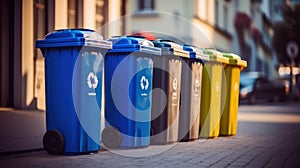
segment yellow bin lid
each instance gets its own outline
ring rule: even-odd
[[[229,58],[223,57],[223,54],[220,52],[214,49],[203,49],[204,53],[205,54],[209,55],[210,59],[209,57],[209,61],[213,61],[222,63],[227,64],[229,64]]]
[[[247,61],[243,60],[241,60],[241,57],[233,53],[223,52],[223,56],[229,59],[229,64],[236,65],[240,66],[244,68],[245,67],[247,67]]]

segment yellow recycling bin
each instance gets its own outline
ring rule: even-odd
[[[232,53],[223,53],[223,57],[229,58],[229,64],[225,67],[226,85],[224,89],[223,87],[223,94],[226,94],[222,97],[225,98],[225,104],[222,115],[220,123],[220,135],[226,136],[235,135],[237,131],[237,125],[238,109],[239,97],[240,73],[246,66],[247,68],[247,62],[241,59],[239,56]]]
[[[203,49],[204,54],[209,55],[209,61],[206,62],[203,69],[202,80],[201,106],[200,115],[200,138],[210,138],[219,136],[220,125],[222,98],[221,100],[222,90],[222,80],[224,72],[224,68],[229,62],[229,58],[223,57],[222,53],[217,51],[213,49]]]

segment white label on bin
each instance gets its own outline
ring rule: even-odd
[[[173,81],[173,87],[174,91],[176,91],[178,86],[178,83],[177,78],[174,78]]]
[[[216,89],[215,87],[217,93],[218,91],[219,93],[220,88],[219,81],[217,81],[216,84]]]
[[[90,72],[87,77],[87,84],[90,89],[96,89],[98,84],[98,79],[96,75],[92,72]],[[90,96],[96,96],[96,93],[94,92],[90,93],[87,94]]]
[[[199,96],[200,84],[198,79],[196,79],[194,85],[194,91],[195,97],[198,97]]]

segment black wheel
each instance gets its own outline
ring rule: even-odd
[[[110,148],[115,148],[119,147],[121,143],[122,137],[120,133],[117,128],[113,127],[105,127],[103,131],[101,137],[103,143],[105,147]]]
[[[43,138],[43,144],[44,148],[49,154],[58,155],[63,153],[65,145],[65,143],[63,135],[57,130],[50,130],[46,132]]]

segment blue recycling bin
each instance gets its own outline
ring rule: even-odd
[[[108,52],[105,58],[105,116],[106,126],[101,135],[104,146],[108,148],[113,148],[122,147],[126,148],[145,147],[149,145],[150,141],[151,102],[151,98],[153,69],[153,57],[161,54],[161,50],[159,48],[155,48],[151,42],[142,38],[128,37],[117,37],[109,39],[113,42],[113,49]]]
[[[43,145],[47,152],[51,154],[77,154],[93,152],[100,150],[100,118],[102,87],[102,79],[104,56],[106,51],[113,47],[111,42],[102,40],[102,36],[94,31],[85,29],[65,29],[55,31],[45,36],[45,40],[36,40],[36,47],[40,48],[45,58],[46,103],[46,125],[47,131],[43,138]]]

